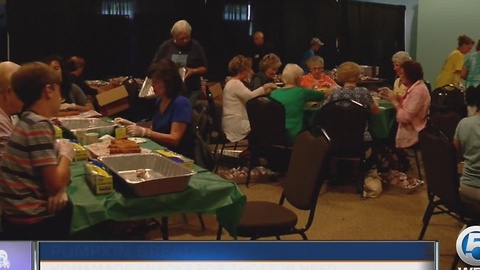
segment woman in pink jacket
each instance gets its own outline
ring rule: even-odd
[[[387,88],[380,88],[380,96],[384,99],[389,100],[394,106],[396,110],[396,116],[398,123],[398,128],[396,136],[396,148],[407,148],[417,143],[419,131],[425,127],[430,105],[430,94],[427,87],[424,82],[423,77],[423,70],[419,62],[413,61],[407,61],[402,64],[398,73],[400,79],[407,89],[404,95],[398,96],[391,90]]]

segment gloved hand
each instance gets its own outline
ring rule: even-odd
[[[60,110],[75,110],[76,106],[76,104],[74,103],[62,103],[60,106]]]
[[[118,117],[114,119],[114,122],[118,124],[124,125],[126,126],[135,125],[135,123],[126,119],[119,117]]]
[[[67,140],[60,140],[57,142],[57,146],[59,153],[59,155],[62,155],[69,159],[71,161],[73,160],[75,156],[75,152],[73,146],[73,144]]]
[[[130,125],[126,127],[127,131],[127,134],[133,136],[137,136],[144,137],[146,133],[146,128],[136,125]]]
[[[49,196],[47,200],[47,209],[49,213],[55,213],[60,211],[64,209],[68,202],[68,198],[67,194],[65,190],[63,190],[54,195]]]

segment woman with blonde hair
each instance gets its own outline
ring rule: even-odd
[[[458,37],[458,47],[450,53],[443,66],[439,75],[436,80],[435,88],[439,88],[448,84],[452,84],[456,87],[460,87],[460,79],[461,72],[463,68],[464,62],[464,55],[468,53],[473,48],[474,42],[471,38],[466,35],[462,35]]]
[[[302,77],[300,82],[300,86],[311,89],[329,88],[333,86],[338,86],[338,84],[329,76],[323,73],[324,69],[324,61],[322,57],[318,56],[313,56],[307,60],[307,65],[310,72]]]
[[[256,89],[265,84],[270,82],[274,82],[277,73],[279,69],[282,64],[280,58],[276,55],[272,53],[268,53],[261,60],[259,64],[259,72],[254,74],[251,80],[251,85],[250,89]]]
[[[332,89],[330,93],[325,102],[325,104],[338,100],[343,99],[348,99],[356,101],[360,103],[369,110],[370,114],[378,114],[379,110],[379,106],[375,102],[370,94],[369,90],[363,87],[357,87],[357,84],[360,79],[360,75],[362,74],[362,70],[360,66],[353,62],[344,62],[338,67],[337,72],[337,80],[344,85],[341,87],[337,87]],[[364,141],[371,141],[372,139],[367,126],[364,133]]]
[[[228,65],[228,69],[232,76],[230,80],[225,85],[223,93],[223,105],[222,128],[227,138],[230,142],[236,142],[245,138],[250,131],[250,125],[245,105],[248,100],[260,95],[268,94],[278,87],[272,83],[267,83],[260,87],[252,91],[245,86],[243,82],[244,81],[251,78],[253,72],[252,69],[252,60],[242,55],[237,55],[231,59]]]
[[[408,53],[404,51],[399,51],[392,56],[392,60],[393,68],[395,72],[397,77],[394,83],[393,87],[393,91],[398,95],[403,95],[407,89],[407,87],[401,82],[399,74],[400,68],[400,67],[404,62],[412,60]]]

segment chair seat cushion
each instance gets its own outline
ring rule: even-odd
[[[249,201],[246,205],[237,230],[239,236],[245,237],[260,236],[272,236],[286,232],[295,227],[298,220],[297,215],[292,211],[276,203],[264,201]]]

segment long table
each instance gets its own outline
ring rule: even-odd
[[[73,216],[71,226],[71,234],[79,232],[102,222],[110,220],[117,221],[126,221],[141,220],[159,217],[167,217],[172,215],[188,213],[216,214],[217,220],[233,237],[237,237],[236,228],[246,201],[246,197],[239,189],[235,182],[226,180],[202,168],[195,165],[196,174],[191,177],[187,189],[181,192],[147,197],[136,197],[116,191],[107,195],[95,195],[85,181],[85,175],[84,162],[74,162],[71,166],[71,183],[67,190],[70,200],[73,204]],[[163,149],[163,147],[148,139],[141,147],[152,150]]]
[[[379,105],[380,109],[379,113],[375,115],[371,115],[369,119],[369,130],[371,134],[374,139],[385,139],[389,136],[393,126],[396,120],[396,112],[394,108],[393,104],[388,101],[384,100],[379,100]],[[311,108],[304,108],[304,122],[307,127],[312,125],[317,122],[316,118],[322,106]]]

